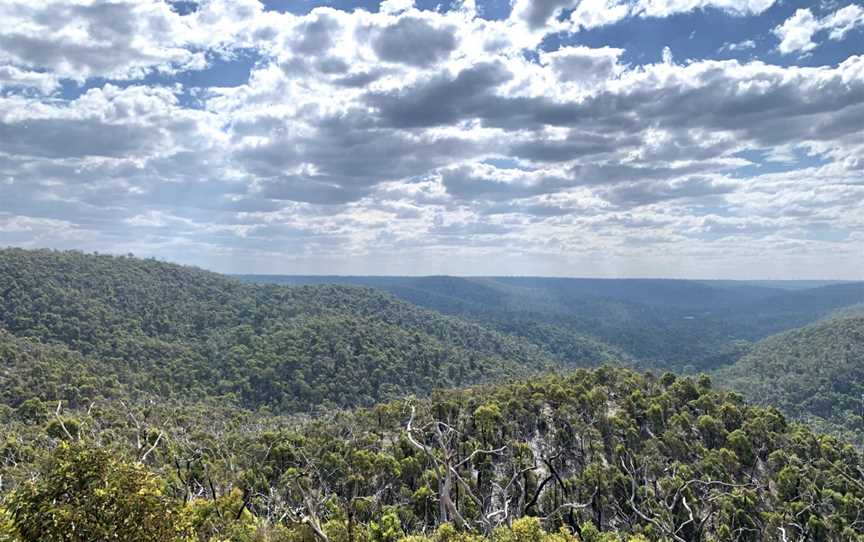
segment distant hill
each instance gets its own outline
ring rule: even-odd
[[[742,281],[700,281],[665,279],[616,279],[529,277],[468,277],[434,276],[423,277],[355,276],[251,275],[237,275],[244,282],[287,284],[354,284],[402,292],[404,296],[426,294],[459,300],[459,307],[481,303],[486,307],[498,307],[514,303],[514,298],[533,299],[537,307],[548,311],[554,307],[567,312],[569,302],[576,300],[603,299],[655,306],[698,309],[712,309],[732,306],[781,294],[786,289]]]
[[[735,364],[717,372],[715,378],[718,384],[740,391],[754,403],[776,406],[789,415],[810,422],[820,429],[844,433],[861,441],[864,434],[864,316],[835,318],[770,337],[758,343],[754,349]]]
[[[802,290],[788,291],[735,307],[720,315],[728,319],[737,318],[743,326],[750,329],[752,338],[758,338],[806,325],[844,308],[864,302],[864,282],[837,284]]]
[[[841,318],[855,318],[864,317],[864,302],[834,310],[824,317],[823,320],[828,320]]]
[[[864,300],[864,283],[831,283],[827,281],[781,282],[774,288],[771,282],[635,279],[601,279],[514,277],[362,277],[340,276],[262,276],[248,275],[239,277],[246,282],[288,284],[351,284],[379,288],[416,305],[469,319],[524,338],[549,349],[566,359],[573,353],[578,357],[580,348],[567,344],[567,338],[578,338],[578,342],[593,340],[612,345],[644,365],[686,371],[708,370],[732,363],[747,351],[750,343],[775,333],[814,322],[833,311]]]
[[[856,288],[790,292],[734,285],[726,298],[706,285],[658,281],[615,284],[543,279],[462,279],[445,277],[362,284],[254,285],[198,269],[127,257],[10,249],[0,251],[0,425],[4,498],[0,504],[0,540],[47,540],[43,533],[104,521],[115,539],[116,518],[140,513],[178,535],[162,540],[444,541],[575,542],[624,540],[785,540],[855,540],[863,538],[864,477],[861,454],[845,441],[791,422],[782,412],[857,439],[856,397],[862,393],[864,320],[848,314],[765,340],[716,379],[608,367],[555,372],[561,368],[631,361],[618,348],[675,360],[701,355],[703,363],[721,363],[723,347],[736,348],[741,323],[714,314],[771,314],[772,322],[847,311],[834,305],[855,299]],[[410,304],[383,288],[460,316],[448,316]],[[741,389],[761,407],[717,384]],[[619,347],[609,347],[596,337],[613,337]]]
[[[47,345],[30,338],[18,338],[0,329],[0,405],[18,409],[26,418],[35,415],[25,403],[29,401],[63,401],[68,407],[77,408],[83,406],[86,400],[97,397],[108,398],[129,396],[129,391],[124,381],[128,381],[124,372],[114,365],[91,359],[62,345]]]
[[[785,290],[789,291],[804,290],[839,284],[845,284],[856,281],[840,280],[704,280],[698,281],[715,287],[727,287],[738,288],[745,287],[766,288],[772,290]]]
[[[115,374],[125,393],[139,392],[193,399],[220,395],[249,407],[267,406],[291,411],[362,405],[410,393],[425,393],[437,387],[459,386],[503,376],[523,374],[567,365],[547,350],[517,337],[410,305],[376,289],[328,285],[292,287],[247,284],[211,272],[149,260],[69,252],[0,250],[0,329],[17,339],[28,338],[28,342],[5,341],[18,350],[62,347],[88,361],[74,364],[86,379],[104,373]],[[48,390],[69,380],[61,375],[75,355],[56,355],[57,365],[25,384],[6,358],[0,373],[0,386],[11,381]],[[580,357],[569,364],[591,366],[616,360],[613,350],[593,340],[581,343]],[[81,386],[78,400],[104,392],[102,386]]]

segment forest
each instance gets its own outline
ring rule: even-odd
[[[863,287],[862,283],[785,285],[727,282],[530,279],[231,277],[153,260],[76,252],[4,249],[0,259],[0,541],[410,542],[817,541],[864,540],[864,474],[861,370],[864,352]]]
[[[544,346],[564,358],[580,363],[581,349],[571,347],[574,342],[597,340],[615,347],[619,358],[627,357],[643,366],[669,368],[681,372],[694,372],[710,370],[733,363],[756,342],[771,335],[806,325],[839,311],[860,308],[864,302],[864,282],[803,281],[799,282],[661,280],[657,279],[588,279],[509,277],[357,277],[246,275],[237,278],[250,283],[295,285],[336,284],[368,286],[383,290],[413,304],[480,323]]]

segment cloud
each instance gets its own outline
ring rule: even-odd
[[[465,69],[454,76],[447,72],[442,72],[421,80],[417,84],[394,91],[382,92],[370,92],[365,98],[368,104],[377,109],[383,122],[394,127],[424,127],[455,123],[488,114],[496,101],[494,94],[496,88],[511,79],[512,75],[502,62],[484,62]]]
[[[683,178],[675,181],[648,181],[620,184],[602,192],[604,198],[617,205],[624,206],[638,206],[685,198],[699,198],[729,193],[735,189],[734,183],[699,176]]]
[[[455,28],[451,27],[436,27],[428,21],[422,18],[405,16],[398,19],[398,21],[379,30],[372,41],[372,46],[380,59],[389,62],[397,62],[420,67],[425,67],[441,61],[447,57],[456,47]]]
[[[729,14],[737,16],[745,16],[761,14],[774,4],[776,0],[639,0],[636,10],[641,16],[656,17],[667,17],[679,13],[684,13],[700,9],[706,9],[711,8],[723,11]]]
[[[48,73],[25,70],[12,66],[0,66],[0,90],[21,88],[28,89],[34,89],[42,94],[50,94],[58,88],[59,84],[57,76],[52,73]]]
[[[555,17],[565,9],[575,7],[579,0],[516,0],[513,4],[511,18],[525,23],[530,29],[535,30],[545,26]]]
[[[583,83],[587,86],[613,78],[624,70],[624,66],[619,64],[619,58],[624,53],[623,49],[607,47],[597,48],[591,48],[583,46],[566,46],[554,51],[541,53],[540,58],[542,64],[550,66],[560,81]]]
[[[757,59],[721,61],[695,58],[683,44],[657,63],[640,61],[638,49],[583,45],[578,31],[616,23],[635,35],[645,19],[714,8],[733,16],[756,16],[772,5],[771,1],[515,1],[510,19],[481,19],[471,2],[434,12],[402,0],[385,2],[378,12],[317,7],[302,15],[273,12],[255,0],[208,0],[181,14],[160,1],[125,0],[112,3],[82,2],[5,3],[0,8],[7,24],[0,31],[0,241],[150,254],[231,270],[382,272],[383,261],[398,267],[412,257],[430,272],[478,272],[507,264],[515,271],[531,267],[501,253],[518,254],[542,273],[567,273],[577,265],[589,275],[627,266],[648,273],[674,261],[687,261],[687,270],[715,275],[715,269],[765,269],[764,258],[784,259],[798,250],[841,271],[851,269],[850,258],[825,249],[824,224],[832,225],[831,239],[854,240],[864,221],[856,206],[864,197],[864,145],[859,138],[864,119],[864,57],[853,55],[825,67],[773,65]],[[251,75],[242,85],[192,88],[183,81],[206,81],[219,70],[177,76],[218,59],[239,59]],[[817,20],[828,39],[839,39],[855,29],[857,12],[844,8]],[[722,51],[759,51],[736,36]]]
[[[864,25],[864,8],[855,4],[851,4],[837,11],[823,19],[823,28],[830,30],[829,37],[833,40],[840,40],[844,39],[847,33],[860,26]]]
[[[800,9],[782,24],[773,30],[774,33],[781,41],[778,47],[781,53],[786,54],[798,51],[806,52],[815,48],[817,44],[812,41],[813,35],[820,30],[821,25],[809,9]]]
[[[540,171],[527,172],[522,170],[502,169],[483,164],[475,164],[441,171],[441,180],[446,192],[457,199],[468,200],[484,199],[491,200],[514,200],[559,191],[574,183],[565,178],[553,176],[550,172]]]
[[[619,22],[629,17],[667,17],[700,9],[714,8],[734,16],[744,16],[760,14],[773,5],[775,0],[514,0],[511,19],[520,22],[533,31],[543,30],[554,31],[589,29]],[[565,21],[561,19],[569,12],[569,18]]]
[[[155,66],[163,69],[201,67],[204,63],[204,57],[183,47],[181,36],[185,25],[183,18],[171,10],[169,4],[150,2],[80,3],[47,1],[35,3],[13,0],[0,6],[0,17],[4,22],[0,35],[0,59],[32,68],[47,68],[57,75],[82,81],[90,76],[103,76],[111,78],[126,78],[139,76]]]
[[[47,0],[36,2],[9,0],[0,4],[0,18],[4,23],[0,29],[0,61],[23,68],[48,70],[58,77],[83,82],[92,76],[116,80],[139,79],[154,71],[168,74],[206,68],[209,55],[227,54],[234,49],[249,46],[253,41],[273,35],[273,30],[284,17],[265,11],[257,0],[209,0],[199,3],[191,13],[181,14],[168,2],[152,0],[120,0],[116,2]]]
[[[576,7],[570,16],[570,21],[575,29],[590,29],[616,23],[632,15],[633,13],[633,7],[630,3],[622,2],[619,0],[582,0]]]
[[[755,49],[756,45],[755,41],[751,40],[745,40],[738,42],[725,42],[718,50],[718,52],[726,52],[743,51]]]
[[[383,0],[380,4],[379,11],[391,14],[397,14],[410,9],[414,7],[414,0]]]
[[[813,15],[810,9],[799,9],[789,18],[780,25],[774,28],[773,33],[781,40],[778,49],[782,54],[805,53],[814,49],[819,45],[812,40],[815,35],[824,31],[828,31],[828,37],[832,40],[842,40],[851,31],[860,26],[864,26],[864,8],[855,4],[851,4],[832,13],[820,19]]]
[[[637,146],[641,141],[637,138],[617,137],[575,130],[571,130],[568,136],[562,139],[542,138],[533,138],[512,144],[509,149],[508,155],[524,160],[535,162],[567,162],[590,156],[594,157],[619,151]]]

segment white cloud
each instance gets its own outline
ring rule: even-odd
[[[151,254],[237,270],[233,265],[266,266],[286,260],[306,271],[382,272],[382,261],[398,267],[406,257],[429,263],[428,272],[476,272],[519,262],[500,255],[509,251],[542,266],[537,273],[565,272],[582,263],[588,274],[625,263],[647,272],[677,257],[694,273],[722,269],[763,269],[760,259],[783,259],[796,250],[826,258],[838,269],[850,269],[850,259],[805,236],[828,222],[838,238],[864,228],[864,219],[854,206],[864,195],[860,126],[864,123],[864,57],[853,56],[831,67],[776,66],[757,61],[686,60],[685,48],[675,63],[668,48],[655,64],[626,63],[622,48],[567,45],[548,51],[537,47],[548,31],[597,27],[628,17],[664,16],[712,6],[736,15],[756,15],[771,2],[696,1],[623,3],[615,0],[516,2],[512,20],[484,20],[467,1],[460,10],[437,12],[417,9],[411,2],[390,1],[380,13],[318,8],[305,15],[274,13],[255,1],[209,0],[185,16],[140,0],[127,0],[114,7],[138,16],[123,29],[94,27],[103,4],[80,2],[53,6],[68,15],[68,25],[33,3],[0,6],[20,24],[0,30],[0,40],[28,36],[42,47],[1,49],[0,86],[0,242],[17,244],[45,243],[52,225],[69,233],[57,245]],[[98,84],[73,100],[53,95],[63,77],[138,77],[143,73],[189,69],[194,55],[226,54],[250,46],[257,57],[246,85],[197,91],[195,105],[180,85]],[[838,37],[854,28],[854,12],[839,10],[827,19]],[[760,175],[760,163],[783,158],[770,166],[789,171]],[[437,268],[443,253],[462,268]],[[745,50],[755,45],[748,41],[725,45],[725,50]]]
[[[798,9],[793,16],[788,19],[782,24],[774,29],[774,33],[781,41],[778,47],[779,51],[784,54],[787,54],[798,51],[805,52],[815,49],[816,45],[812,40],[813,35],[820,30],[821,25],[809,9]]]
[[[832,14],[823,19],[823,28],[830,30],[829,37],[834,40],[842,40],[848,32],[859,26],[864,25],[864,8],[856,4],[852,4],[838,10]]]
[[[797,52],[805,53],[816,48],[818,44],[812,40],[816,34],[825,31],[829,31],[828,37],[833,40],[841,40],[845,38],[846,34],[859,26],[864,25],[864,8],[857,5],[851,4],[834,12],[820,19],[813,15],[810,9],[799,9],[790,17],[772,31],[781,40],[778,49],[783,55]]]
[[[170,3],[159,0],[121,0],[109,3],[98,0],[44,0],[37,2],[22,0],[8,0],[0,3],[0,61],[27,68],[48,70],[56,76],[81,82],[94,76],[112,79],[138,79],[153,71],[168,73],[205,68],[207,64],[207,54],[224,54],[232,49],[252,45],[257,39],[274,36],[278,28],[288,16],[265,11],[258,0],[208,0],[198,3],[195,11],[184,16],[173,10]]]
[[[673,54],[670,47],[665,46],[662,51],[662,55],[661,55],[663,63],[668,64],[672,64],[674,60]]]
[[[625,3],[618,0],[582,0],[573,12],[570,17],[571,22],[576,29],[589,29],[615,23],[629,16],[631,12],[631,7],[629,3]]]
[[[514,0],[511,19],[524,24],[533,31],[549,32],[567,30],[589,29],[618,22],[628,17],[667,17],[700,9],[714,8],[736,16],[758,15],[773,5],[775,0]],[[568,24],[557,19],[567,10],[572,10]]]
[[[14,88],[34,89],[42,94],[49,94],[58,88],[59,84],[57,76],[52,73],[48,73],[25,70],[12,66],[4,66],[0,65],[0,91],[4,88]]]
[[[756,43],[752,40],[744,40],[739,42],[726,42],[719,48],[718,52],[729,52],[751,50],[756,48]]]
[[[390,14],[397,14],[401,12],[406,11],[414,7],[414,0],[383,0],[380,5],[379,11]]]
[[[83,80],[92,76],[119,78],[139,77],[152,68],[160,68],[165,70],[203,66],[204,57],[185,48],[182,36],[186,27],[186,19],[173,12],[167,3],[144,1],[110,3],[92,2],[27,2],[19,0],[11,0],[0,5],[0,17],[4,22],[0,31],[0,59],[31,68],[46,68],[61,77]]]
[[[741,16],[756,15],[762,13],[774,4],[775,0],[639,0],[634,11],[640,15],[650,17],[667,17],[679,13],[684,13],[699,9],[713,8],[724,11],[730,14]]]

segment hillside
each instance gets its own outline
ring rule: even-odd
[[[334,413],[304,422],[282,424],[270,418],[235,416],[227,423],[205,413],[166,416],[155,405],[145,446],[133,444],[140,434],[135,415],[80,414],[67,420],[68,427],[88,426],[111,447],[97,447],[72,435],[40,461],[31,465],[42,474],[18,486],[4,503],[11,516],[5,531],[26,533],[32,541],[75,525],[79,532],[100,533],[106,517],[132,516],[160,530],[127,539],[177,542],[181,540],[251,542],[331,542],[335,541],[406,542],[602,542],[659,540],[690,541],[730,540],[781,542],[791,533],[801,540],[862,540],[864,528],[858,518],[864,506],[862,458],[850,445],[789,423],[775,410],[749,406],[737,395],[713,390],[709,379],[643,376],[627,370],[607,368],[434,394],[429,400],[409,399],[351,412]],[[95,469],[105,473],[96,485],[79,476]],[[124,531],[138,534],[139,522],[122,522]],[[82,513],[108,500],[102,515]],[[55,484],[76,484],[74,495]],[[157,499],[147,496],[164,486]]]
[[[116,375],[120,392],[178,397],[192,401],[217,395],[249,407],[267,406],[289,411],[365,405],[410,393],[426,393],[437,387],[459,386],[503,376],[525,374],[562,365],[562,361],[541,347],[485,327],[412,306],[385,293],[365,288],[329,285],[294,287],[246,284],[211,272],[149,260],[78,253],[11,249],[0,251],[0,329],[37,347],[56,344],[82,356],[80,379],[95,378],[94,373]],[[16,386],[47,390],[44,399],[53,399],[52,386],[68,386],[68,379],[51,370],[39,374],[40,384],[21,382],[21,374],[9,368],[17,356],[4,357],[3,380],[16,379]],[[576,364],[595,365],[615,359],[612,351],[595,341],[585,345]],[[81,386],[73,399],[84,402],[104,393],[105,386]]]
[[[596,341],[613,346],[642,365],[686,372],[714,369],[734,362],[747,351],[750,343],[776,333],[811,323],[842,307],[864,301],[864,283],[831,284],[815,281],[780,283],[773,288],[770,282],[621,279],[538,278],[530,277],[366,277],[256,276],[240,276],[246,282],[288,284],[355,284],[382,289],[408,302],[434,310],[472,320],[547,347],[565,360],[581,357],[580,343]]]
[[[31,418],[41,401],[62,401],[73,408],[81,407],[87,399],[98,397],[106,398],[128,396],[129,392],[125,382],[129,377],[110,364],[100,363],[60,345],[45,345],[33,339],[20,339],[0,329],[0,408],[4,406],[16,409],[25,420]]]
[[[477,307],[498,295],[496,316],[470,322],[417,307],[371,286],[249,284],[197,269],[129,257],[9,249],[0,253],[0,450],[5,497],[0,509],[0,541],[24,542],[73,539],[178,542],[482,542],[612,542],[620,540],[783,540],[782,532],[816,540],[855,540],[864,537],[856,512],[864,507],[864,460],[850,444],[790,423],[777,409],[748,405],[739,394],[713,390],[710,379],[644,374],[609,367],[542,376],[539,372],[618,359],[615,349],[570,331],[583,322],[572,314],[592,305],[604,308],[592,317],[611,328],[636,330],[640,305],[594,297],[551,281],[523,283],[434,278],[414,295]],[[821,421],[829,430],[849,420],[860,380],[862,319],[842,317],[766,341],[719,378],[765,404],[775,400],[792,417]],[[659,344],[671,336],[659,325],[640,331]],[[839,421],[817,409],[831,402],[846,413]],[[823,401],[806,399],[814,382]],[[654,315],[685,309],[653,307]]]
[[[864,431],[864,317],[849,316],[844,318],[834,318],[805,327],[773,336],[762,341],[747,355],[733,365],[716,373],[716,380],[723,385],[740,391],[751,400],[759,404],[775,405],[790,416],[807,421],[824,430],[838,431],[851,436],[860,442]]]
[[[784,331],[804,326],[830,315],[864,302],[864,283],[856,282],[828,285],[808,289],[786,292],[764,298],[754,302],[735,307],[722,315],[725,319],[739,318],[741,326],[750,329],[752,338],[761,338]]]
[[[825,320],[851,318],[860,318],[864,317],[864,303],[859,303],[857,304],[848,306],[833,311],[823,318]]]

